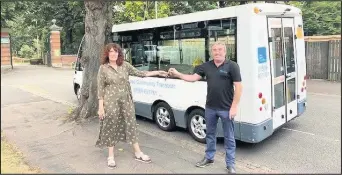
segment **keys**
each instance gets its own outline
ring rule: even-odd
[[[170,74],[172,73],[168,72],[167,76],[165,76],[165,82],[166,80],[166,79],[171,77]]]

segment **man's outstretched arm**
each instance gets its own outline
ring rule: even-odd
[[[175,69],[174,68],[170,68],[169,70],[169,74],[171,74],[171,76],[178,78],[179,78],[185,81],[192,82],[199,81],[202,77],[196,73],[195,73],[191,75],[185,74],[183,74],[179,72]]]
[[[196,73],[191,75],[185,74],[180,73],[179,77],[177,77],[185,81],[192,82],[199,81],[201,78],[201,76],[197,74]]]

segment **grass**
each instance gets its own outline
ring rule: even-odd
[[[72,114],[75,109],[75,107],[71,106],[69,106],[68,110],[68,114]]]
[[[13,144],[11,144],[6,140],[4,135],[2,131],[1,132],[1,174],[6,173],[31,174],[35,173],[33,174],[41,173],[41,171],[37,168],[30,167],[27,163],[25,163],[23,155]]]

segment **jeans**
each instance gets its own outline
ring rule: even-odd
[[[224,146],[226,154],[225,159],[227,168],[228,167],[235,167],[235,152],[236,146],[234,134],[234,125],[233,121],[229,119],[229,111],[223,111],[215,110],[208,108],[205,109],[206,131],[206,152],[205,150],[206,155],[205,157],[210,160],[214,160],[214,158],[216,150],[216,138],[217,128],[218,118],[220,118],[222,122],[222,124],[224,135]]]

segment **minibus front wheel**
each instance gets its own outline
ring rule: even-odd
[[[78,84],[74,84],[74,89],[76,97],[79,103],[81,100],[81,88]]]
[[[154,112],[153,112],[155,120],[159,128],[165,131],[172,131],[175,127],[176,126],[173,112],[171,108],[167,103],[163,102],[159,102],[154,108]]]

